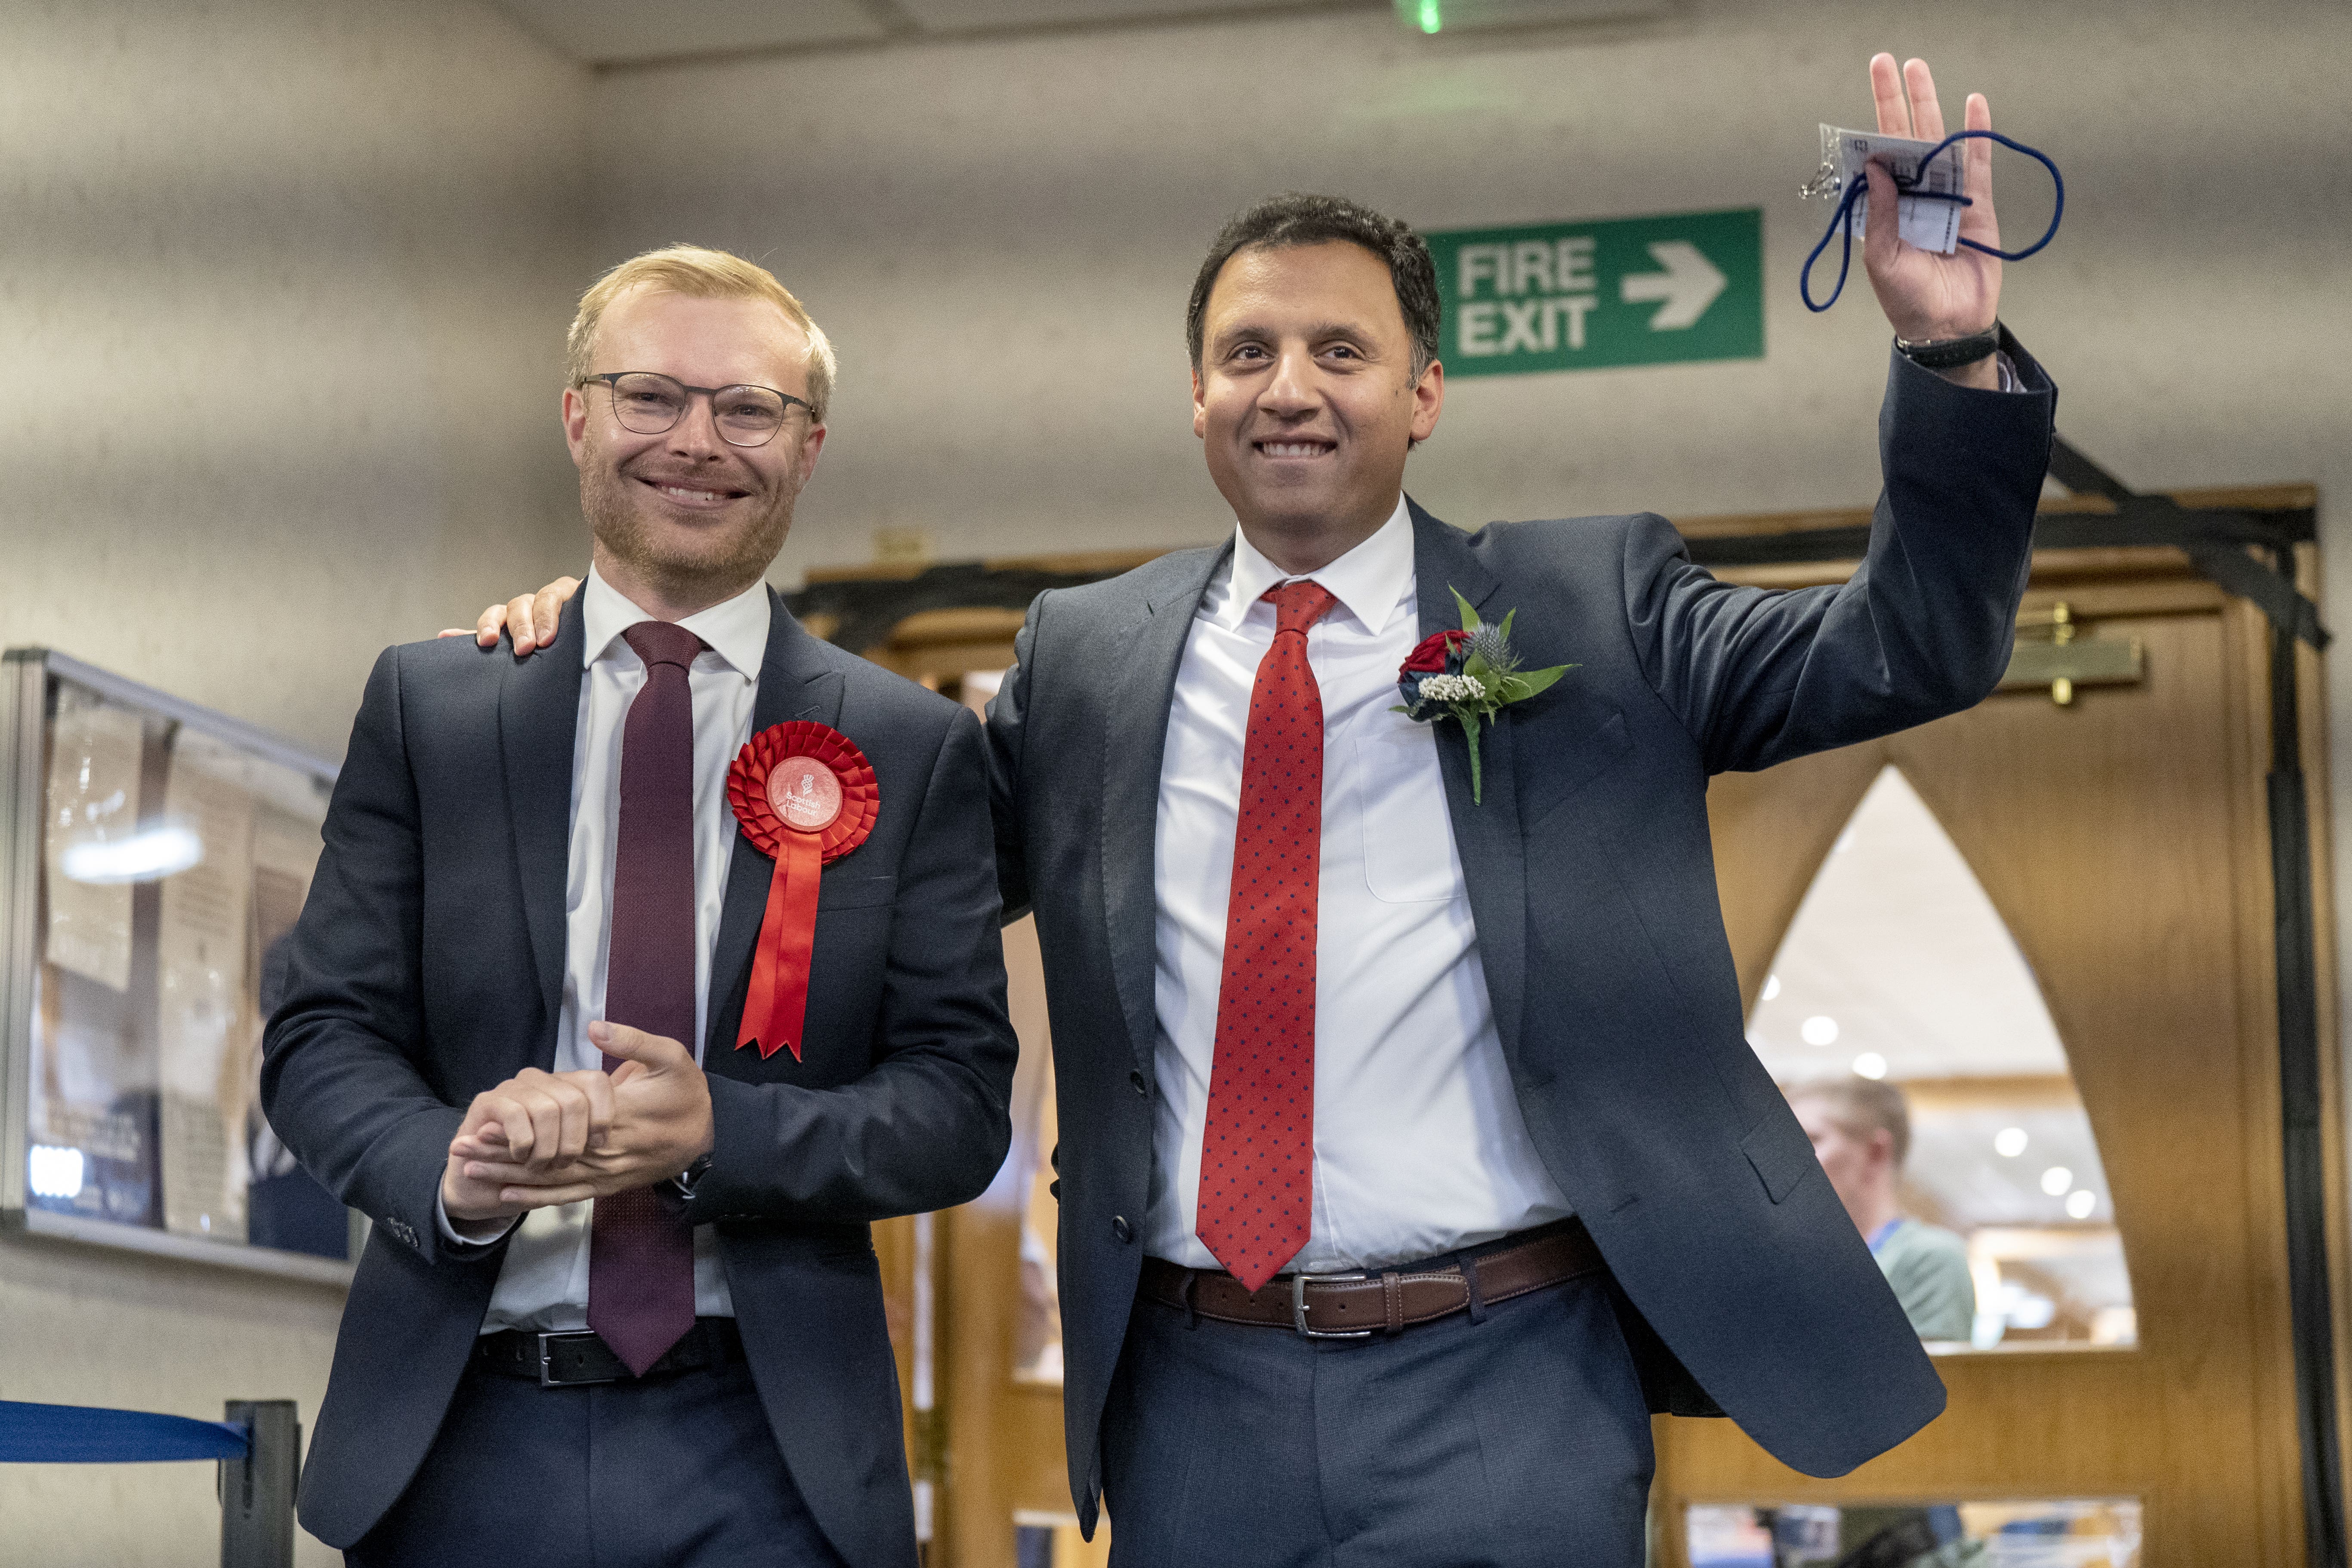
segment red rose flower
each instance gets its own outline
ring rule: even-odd
[[[1445,668],[1449,655],[1470,641],[1470,633],[1459,630],[1451,630],[1432,635],[1416,646],[1401,667],[1400,676],[1442,672]]]

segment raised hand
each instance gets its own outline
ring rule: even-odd
[[[1874,292],[1897,337],[1913,342],[1967,337],[1990,328],[1997,315],[2002,264],[1999,258],[1963,246],[1948,255],[1920,249],[1899,239],[1897,194],[1889,173],[1874,163],[1866,170],[1870,194],[1863,258]],[[1881,53],[1869,62],[1879,132],[1936,142],[1948,134],[1927,62],[1915,58],[1898,68],[1893,55]],[[1973,204],[1962,209],[1958,233],[1965,238],[1998,247],[2000,240],[1990,186],[1991,142],[1976,138],[1961,144],[1965,193]],[[1955,382],[1990,388],[1999,386],[1996,365],[1990,357],[1945,374]],[[1963,118],[1967,130],[1990,130],[1990,104],[1982,94],[1969,95]]]

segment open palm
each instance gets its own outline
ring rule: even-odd
[[[1925,250],[1899,239],[1896,193],[1888,172],[1874,163],[1866,170],[1871,192],[1863,254],[1874,290],[1897,337],[1913,342],[1966,337],[1991,326],[1997,314],[2002,264],[1999,258],[1962,246],[1948,255]],[[1879,133],[1939,142],[1948,134],[1931,73],[1925,61],[1915,58],[1898,68],[1893,55],[1881,53],[1871,59],[1870,71]],[[1974,138],[1959,146],[1964,162],[1964,193],[1973,204],[1962,209],[1958,230],[1961,238],[1998,248],[1999,232],[1990,194],[1990,142]],[[1966,129],[1990,130],[1990,106],[1983,94],[1970,94],[1964,107]]]

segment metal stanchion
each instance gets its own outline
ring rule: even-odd
[[[220,1460],[218,1486],[222,1514],[221,1568],[293,1568],[294,1507],[300,1454],[300,1430],[294,1400],[244,1401],[233,1400],[226,1403],[225,1420],[247,1428],[250,1447],[245,1458]]]

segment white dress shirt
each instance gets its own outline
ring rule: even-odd
[[[575,732],[566,898],[566,951],[554,1071],[599,1068],[603,1053],[587,1038],[587,1025],[604,1017],[624,725],[628,707],[645,682],[645,664],[621,634],[650,617],[591,570],[578,604],[583,625],[585,667]],[[771,620],[767,586],[763,584],[678,622],[708,645],[689,668],[694,740],[696,941],[696,1031],[690,1046],[699,1062],[708,1017],[709,968],[738,831],[725,795],[726,773],[749,734]],[[586,1328],[591,1202],[530,1210],[513,1235],[482,1327],[485,1333],[509,1328],[567,1332]],[[731,1300],[711,1232],[704,1226],[694,1231],[695,1297],[698,1316],[733,1316]],[[444,1240],[456,1238],[444,1216]]]
[[[1395,714],[1398,668],[1420,638],[1412,521],[1403,500],[1372,537],[1309,577],[1339,601],[1307,634],[1308,658],[1323,703],[1325,742],[1318,939],[1312,1235],[1292,1268],[1316,1273],[1375,1268],[1443,1252],[1566,1216],[1570,1208],[1532,1148],[1496,1035],[1431,726]],[[1276,632],[1275,609],[1260,596],[1289,577],[1237,533],[1230,565],[1209,584],[1189,633],[1169,715],[1156,828],[1156,1117],[1153,1185],[1143,1235],[1148,1253],[1193,1268],[1219,1268],[1194,1229],[1247,720],[1255,671]]]

